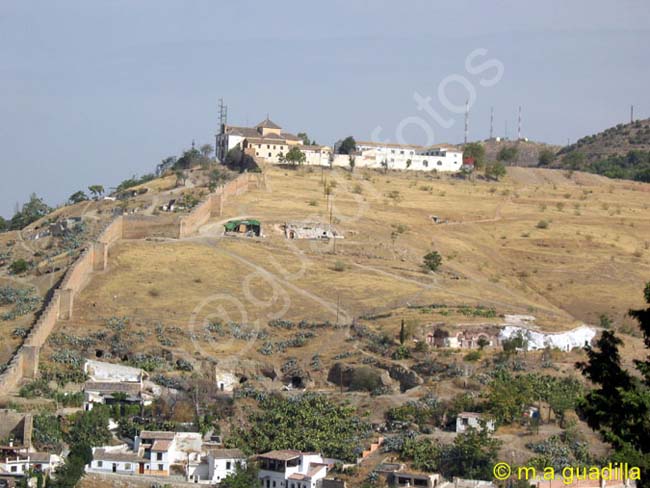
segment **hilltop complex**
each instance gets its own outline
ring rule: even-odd
[[[287,132],[268,118],[253,127],[241,127],[221,124],[220,131],[216,136],[216,159],[224,163],[229,152],[238,149],[242,152],[263,162],[273,164],[282,164],[287,162],[286,156],[293,147],[298,148],[304,156],[304,165],[348,167],[352,164],[356,167],[403,170],[457,172],[461,170],[463,163],[463,150],[451,145],[441,144],[427,147],[416,145],[365,141],[356,143],[356,149],[349,154],[339,154],[340,143],[336,144],[333,151],[331,147],[324,145],[304,144],[302,138]]]

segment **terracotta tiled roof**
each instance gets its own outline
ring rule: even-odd
[[[301,452],[294,450],[277,450],[271,451],[260,455],[257,457],[268,459],[283,461],[294,459],[301,456]]]
[[[210,454],[216,459],[245,459],[245,456],[241,450],[237,449],[211,449]]]
[[[259,124],[255,127],[260,128],[281,129],[282,128],[273,122],[267,117],[266,119],[259,123]]]
[[[122,451],[113,452],[102,449],[96,449],[93,455],[94,460],[108,461],[121,462],[131,462],[135,463],[147,461],[143,458],[134,453]]]
[[[140,438],[144,440],[170,440],[174,439],[176,434],[175,432],[159,431],[141,431]]]
[[[151,449],[152,451],[163,452],[168,451],[171,446],[173,441],[171,440],[164,440],[156,439],[153,443]]]

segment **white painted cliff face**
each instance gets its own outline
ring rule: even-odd
[[[583,325],[572,330],[560,333],[544,333],[530,330],[524,327],[512,326],[505,326],[499,334],[500,340],[509,339],[520,334],[527,338],[528,342],[528,350],[539,350],[547,347],[556,348],[565,351],[570,351],[575,348],[580,348],[591,342],[596,335],[596,331],[593,328]]]

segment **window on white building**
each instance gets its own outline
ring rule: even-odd
[[[125,466],[125,470],[131,470],[131,465],[130,463],[126,463]]]
[[[423,166],[426,167],[428,167],[428,161],[424,160],[423,162]]]
[[[438,161],[437,164],[438,166],[442,166],[442,161]]]
[[[231,469],[231,463],[232,462],[228,461],[226,463],[226,469],[229,470]]]
[[[164,465],[162,464],[158,464],[158,470],[160,471],[164,471]]]
[[[97,465],[100,469],[103,465],[103,462],[102,461],[98,461],[97,464]]]
[[[158,460],[162,460],[163,458],[163,454],[159,452],[159,453],[156,454],[156,459]]]

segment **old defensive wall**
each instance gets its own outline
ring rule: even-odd
[[[23,379],[35,379],[38,373],[39,353],[58,321],[66,321],[72,319],[74,300],[92,278],[93,273],[104,271],[107,267],[108,253],[111,246],[123,239],[142,239],[152,237],[181,238],[193,235],[211,218],[222,214],[224,204],[228,199],[246,192],[250,189],[262,188],[264,184],[264,175],[260,173],[242,173],[238,177],[219,187],[209,195],[187,215],[179,219],[169,215],[151,216],[118,216],[105,227],[96,240],[90,243],[67,271],[59,285],[54,291],[22,345],[16,352],[4,371],[0,376],[0,397],[16,389]]]

